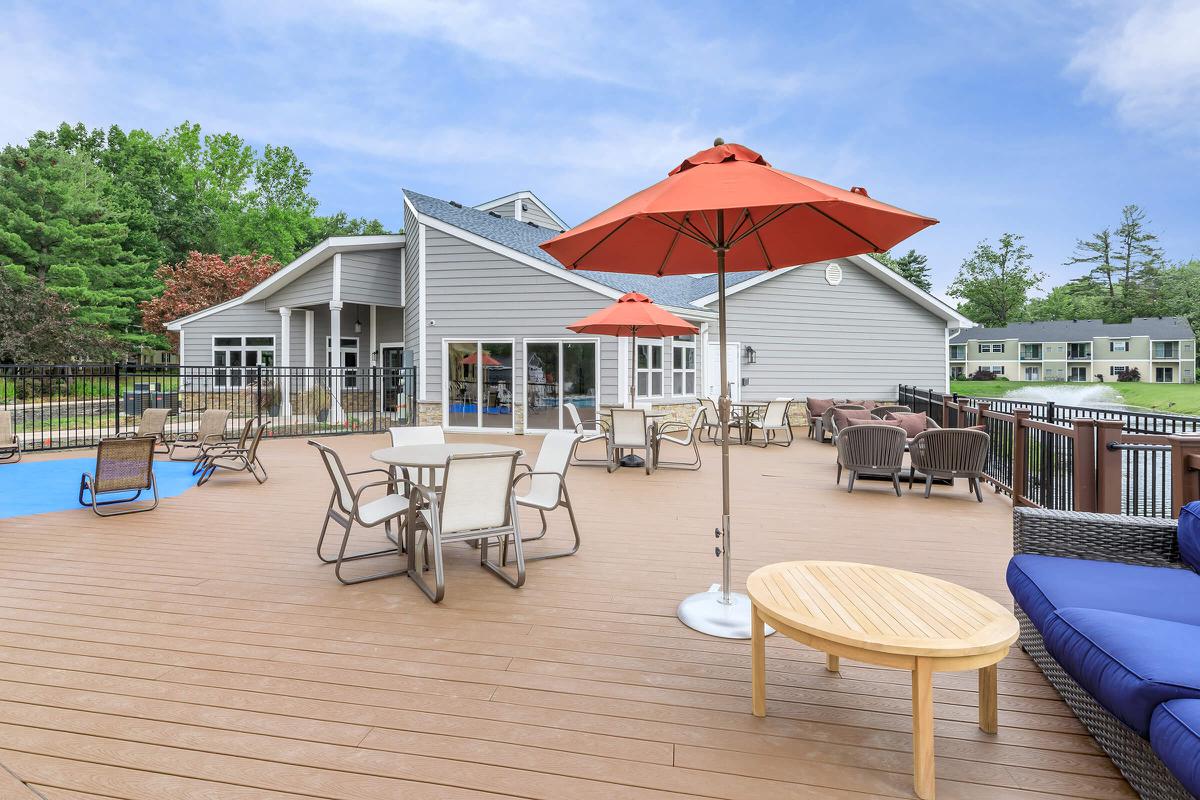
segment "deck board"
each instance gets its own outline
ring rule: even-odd
[[[434,607],[403,577],[343,588],[312,551],[329,492],[326,475],[302,440],[272,440],[262,446],[273,477],[264,486],[232,476],[168,499],[153,513],[103,520],[82,509],[0,522],[0,763],[47,800],[174,798],[605,798],[906,798],[911,796],[910,683],[905,673],[844,661],[840,676],[825,672],[823,656],[781,637],[768,638],[768,718],[749,714],[749,644],[708,638],[684,628],[673,616],[678,599],[707,587],[721,572],[712,550],[719,484],[717,450],[707,446],[700,472],[573,469],[569,479],[585,541],[578,556],[530,564],[527,587],[515,592],[482,571],[464,545],[449,554],[446,601]],[[734,579],[738,587],[761,564],[802,558],[870,562],[932,574],[1011,605],[1002,574],[1011,549],[1011,507],[991,492],[980,505],[961,487],[895,497],[887,484],[861,481],[853,496],[834,486],[833,449],[800,439],[792,448],[734,448]],[[1130,798],[1135,796],[1026,656],[1016,648],[999,666],[1000,732],[992,737],[977,730],[974,674],[935,675],[935,718],[940,798]],[[365,468],[383,436],[331,437],[351,468]],[[532,451],[537,438],[494,436]],[[567,535],[559,519],[550,538]]]

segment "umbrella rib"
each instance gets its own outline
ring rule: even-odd
[[[881,252],[886,248],[880,248],[873,242],[860,234],[856,231],[810,203],[805,205],[814,211],[837,225],[849,233],[867,244],[872,248],[871,252]]]
[[[742,225],[749,218],[753,224],[753,220],[750,216],[750,210],[748,207],[744,207],[738,220],[729,234],[728,239],[732,240],[736,240]]]
[[[754,230],[754,235],[760,247],[768,271],[772,271],[775,267],[772,263],[765,244],[762,240],[760,234],[761,228]]]
[[[646,218],[699,243],[709,248],[713,244],[681,227],[682,223],[677,223],[668,216],[667,219],[670,220],[670,224],[653,215],[647,215]]]
[[[680,232],[676,230],[670,241],[656,274],[660,277],[664,275],[664,269],[671,255],[680,236]]]
[[[612,236],[614,235],[630,221],[633,217],[628,217],[604,236],[591,247],[573,261],[572,266],[568,269],[576,269],[578,264],[586,257],[599,247]]]
[[[791,203],[790,205],[778,207],[769,213],[760,221],[754,224],[743,233],[730,241],[729,248],[750,236],[756,233],[763,227],[797,206]]]

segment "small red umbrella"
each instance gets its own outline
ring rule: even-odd
[[[486,350],[483,354],[482,362],[485,367],[491,367],[502,366],[501,362],[493,357]],[[476,364],[478,359],[476,353],[473,353],[462,360],[463,365],[467,364],[472,365]]]
[[[647,338],[658,338],[696,334],[698,328],[652,302],[650,298],[640,293],[630,292],[622,296],[613,304],[565,327],[575,332],[624,337],[631,337],[630,402],[632,408],[636,399],[636,340],[639,334]]]
[[[713,146],[684,160],[661,181],[540,245],[567,268],[658,275],[717,273],[720,349],[720,420],[722,428],[722,591],[696,594],[682,601],[677,613],[685,624],[707,633],[732,638],[750,638],[749,598],[730,592],[730,502],[728,432],[730,406],[726,360],[725,272],[769,270],[888,249],[937,221],[869,198],[866,190],[856,186],[849,191],[773,168],[760,154],[746,147],[717,140]]]

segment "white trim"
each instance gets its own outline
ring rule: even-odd
[[[426,262],[427,247],[426,242],[427,237],[424,225],[420,223],[420,216],[416,214],[414,208],[414,214],[418,220],[419,237],[418,258],[419,316],[418,315],[419,349],[415,362],[418,370],[418,402],[427,402],[427,394],[428,371],[426,367],[427,355],[427,319]]]
[[[338,303],[340,307],[342,301],[341,295],[342,271],[342,261],[340,252],[335,252],[332,257],[332,274],[331,303]]]
[[[314,366],[314,327],[315,329],[314,311],[310,309],[305,309],[305,367],[310,368]]]
[[[527,190],[523,190],[473,206],[474,210],[488,211],[507,203],[523,199],[532,201],[564,231],[569,227],[561,218],[532,192]],[[517,221],[521,221],[521,217],[516,217]]]
[[[944,320],[950,325],[961,327],[974,327],[974,323],[932,295],[916,286],[869,255],[856,255],[841,259],[853,263],[915,302]],[[726,295],[728,297],[777,276],[808,265],[800,265],[772,270],[727,288]],[[719,299],[715,292],[693,301],[695,305],[706,306]],[[813,262],[819,264],[825,262]]]
[[[165,324],[165,329],[173,331],[182,331],[181,326],[243,304],[245,295],[223,302],[205,309],[169,322]]]
[[[595,396],[595,415],[599,418],[601,406],[601,365],[600,361],[601,343],[599,337],[567,337],[529,337],[522,340],[522,370],[523,429],[524,433],[545,433],[555,430],[570,430],[560,426],[564,425],[562,388],[561,381],[563,370],[563,345],[570,343],[592,343],[595,347],[595,374],[594,378]],[[529,413],[530,407],[528,387],[528,348],[529,344],[558,344],[558,355],[557,372],[559,379],[559,428],[544,429],[531,427],[529,423]]]
[[[369,323],[370,329],[369,338],[368,361],[370,367],[375,367],[377,358],[377,306],[374,304],[369,304]]]
[[[272,355],[272,367],[266,368],[278,367],[278,349],[279,337],[273,334],[251,333],[236,333],[225,332],[212,334],[210,340],[209,366],[215,369],[223,369],[227,371],[238,370],[241,374],[242,380],[238,386],[233,386],[229,381],[231,374],[226,375],[226,382],[224,386],[217,386],[215,380],[215,372],[212,388],[216,391],[241,390],[245,384],[246,370],[261,367],[261,363],[250,368],[244,364],[240,366],[232,366],[227,364],[220,368],[215,363],[215,354],[218,348],[214,341],[218,338],[241,338],[242,344],[236,348],[231,348],[243,352],[243,360],[247,346],[245,342],[246,338],[267,338],[271,339],[270,351]],[[249,346],[253,351],[261,353],[265,350],[264,346]],[[231,346],[221,346],[222,350],[228,352]]]
[[[699,394],[700,369],[699,364],[700,353],[699,334],[695,334],[690,342],[678,337],[665,337],[664,343],[669,342],[669,345],[664,344],[664,369],[669,377],[669,381],[665,379],[664,392],[669,388],[669,395],[673,401],[684,400],[694,400]],[[674,367],[674,351],[677,346],[686,349],[690,347],[693,355],[693,367],[690,371],[686,367],[678,370]],[[674,377],[677,372],[685,376],[690,372],[693,378],[693,391],[676,394],[674,386]]]
[[[182,367],[186,365],[185,345],[185,331],[182,329],[178,331],[179,337],[179,343],[178,347],[179,351],[179,363]]]
[[[516,386],[518,375],[516,359],[516,339],[512,337],[451,337],[441,338],[441,388],[442,426],[446,431],[473,433],[515,433],[515,400],[517,396]],[[449,422],[449,401],[448,380],[449,372],[447,368],[448,346],[449,342],[475,343],[477,353],[485,343],[510,344],[512,356],[511,368],[513,385],[510,389],[514,404],[510,417],[510,427],[504,428],[479,426],[473,427],[451,426]],[[482,405],[479,401],[478,393],[482,382],[482,370],[479,370],[476,385],[477,396],[476,400],[479,407],[478,418],[482,417]]]
[[[552,265],[459,227],[420,213],[417,217],[421,224],[503,256],[520,263],[579,286],[592,290],[610,299],[618,299],[623,293],[585,277],[579,274],[585,271],[575,271]],[[421,240],[423,246],[425,239],[423,234]]]
[[[281,324],[279,356],[280,366],[287,367],[291,367],[291,359],[290,346],[291,330],[290,325],[291,309],[288,307],[279,307],[279,312]]]
[[[947,352],[947,359],[945,363],[945,385],[944,392],[949,393],[951,388],[952,372],[950,361],[951,347],[951,334],[950,329],[948,326],[945,331],[945,340]],[[964,347],[964,359],[960,359],[965,362],[966,348]],[[965,364],[964,362],[963,369],[965,374]]]
[[[660,366],[657,370],[650,366],[645,369],[637,368],[636,353],[634,353],[633,372],[637,400],[663,400],[668,397],[666,381],[669,373],[666,356],[669,349],[668,343],[672,337],[637,337],[636,348],[644,346],[653,347],[657,346],[660,350]],[[636,384],[637,379],[640,373],[647,373],[647,393],[642,394]],[[652,393],[653,384],[652,377],[657,372],[660,377],[660,392],[656,394]],[[652,364],[652,358],[648,358],[648,364]]]
[[[518,198],[513,201],[514,211],[513,219],[517,221],[523,221],[523,210],[524,202],[522,198]]]

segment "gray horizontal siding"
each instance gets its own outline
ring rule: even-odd
[[[405,364],[416,363],[420,358],[412,358],[409,354],[419,352],[419,336],[424,322],[421,313],[421,299],[419,279],[419,260],[420,244],[426,228],[419,223],[406,202],[404,210],[404,228],[406,235],[406,242],[404,250],[404,277],[406,289],[406,308],[407,312],[404,316]]]
[[[823,265],[805,267],[769,279],[728,298],[728,339],[756,350],[757,364],[740,366],[742,377],[750,382],[742,390],[743,399],[768,399],[776,396],[894,398],[899,382],[942,389],[945,384],[947,358],[945,322],[852,263],[842,261],[843,281],[836,287],[825,282]],[[715,341],[715,324],[709,340]]]
[[[275,309],[282,306],[296,306],[326,304],[331,301],[333,291],[332,268],[332,258],[323,261],[270,295],[264,301],[269,309]]]
[[[423,228],[426,244],[426,345],[425,352],[427,400],[436,401],[442,398],[443,340],[514,339],[514,389],[518,398],[524,395],[523,339],[532,338],[578,338],[564,327],[612,302],[606,297],[437,230]],[[617,339],[599,336],[600,396],[605,403],[617,400]]]
[[[343,301],[394,306],[403,306],[402,284],[403,278],[404,247],[387,250],[348,252],[341,255],[341,296]]]
[[[562,230],[562,228],[552,217],[547,214],[536,204],[531,201],[526,201],[526,207],[522,215],[523,221],[528,221],[545,228],[549,228],[555,230]]]
[[[212,339],[216,336],[270,335],[275,337],[276,357],[280,353],[281,318],[278,312],[269,310],[259,301],[236,306],[183,325],[182,329],[185,333],[184,352],[180,363],[186,366],[212,366]],[[295,315],[291,318],[295,324],[298,316],[302,319],[302,315]]]
[[[515,202],[508,202],[487,210],[506,218],[514,218],[515,214]]]

